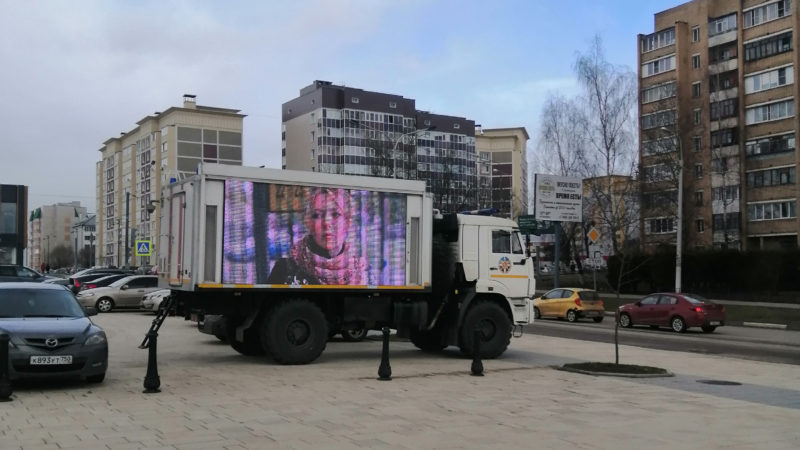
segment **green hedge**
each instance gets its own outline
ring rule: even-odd
[[[683,256],[682,267],[682,291],[712,295],[725,294],[730,298],[759,296],[778,301],[781,294],[800,291],[800,250],[784,251],[762,251],[742,252],[721,250],[717,251],[685,252]],[[608,261],[608,283],[617,288],[620,270],[623,271],[620,293],[643,293],[661,291],[673,291],[675,283],[675,251],[658,251],[652,254],[632,253],[610,257]]]

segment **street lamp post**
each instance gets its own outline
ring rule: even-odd
[[[670,133],[675,139],[677,144],[678,156],[678,198],[676,252],[675,285],[675,292],[680,293],[681,289],[682,257],[682,239],[683,217],[683,157],[682,144],[679,136],[674,132],[665,127],[660,127],[660,130]]]

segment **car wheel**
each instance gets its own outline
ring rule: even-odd
[[[459,335],[459,345],[461,353],[467,356],[472,356],[474,332],[477,327],[481,332],[481,343],[480,354],[481,358],[492,359],[501,355],[506,349],[510,342],[512,327],[511,321],[507,314],[498,304],[486,300],[475,303],[467,312]]]
[[[349,342],[358,342],[363,340],[367,336],[368,330],[364,328],[356,328],[352,329],[346,330],[342,332],[343,340]]]
[[[602,317],[594,317],[593,319],[595,323],[601,323],[604,319],[604,317],[600,316]]]
[[[718,327],[714,326],[708,325],[704,325],[701,327],[703,332],[708,333],[712,333]]]
[[[114,304],[113,300],[107,297],[103,297],[96,302],[96,309],[100,312],[109,312],[114,308]]]
[[[541,318],[541,314],[539,309],[540,308],[536,307],[534,309],[534,319],[539,319]]]
[[[621,313],[619,319],[619,324],[621,327],[628,328],[632,327],[632,322],[629,314],[627,313]]]
[[[315,304],[307,300],[299,300],[295,299],[278,304],[262,321],[260,336],[263,348],[279,363],[296,365],[310,363],[317,359],[325,349],[328,339],[328,323],[321,309]]]
[[[103,382],[106,374],[105,375],[105,372],[100,374],[88,376],[87,375],[86,380],[88,383],[97,384]]]
[[[236,340],[236,330],[240,324],[245,320],[241,318],[230,318],[226,317],[225,324],[226,329],[225,333],[227,342],[237,352],[246,356],[258,356],[266,354],[261,344],[256,327],[252,326],[244,331],[243,338],[243,342]]]
[[[576,322],[578,318],[575,310],[568,310],[566,316],[566,320],[569,322]]]
[[[676,316],[671,319],[671,326],[672,330],[678,333],[682,333],[686,331],[685,321],[680,316]]]

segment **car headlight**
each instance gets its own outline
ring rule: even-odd
[[[95,345],[102,344],[106,342],[106,336],[104,332],[99,332],[92,335],[87,338],[84,345]]]

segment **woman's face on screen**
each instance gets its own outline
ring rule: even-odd
[[[316,195],[312,201],[311,217],[309,218],[310,232],[313,239],[318,246],[328,251],[331,256],[339,254],[343,248],[347,235],[347,220],[345,212],[337,204],[335,194],[322,192]]]

